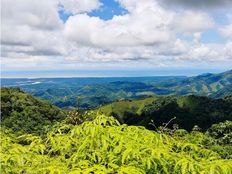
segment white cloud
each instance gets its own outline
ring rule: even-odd
[[[62,30],[63,26],[62,22],[59,17],[57,10],[58,10],[58,5],[57,1],[53,0],[48,1],[46,0],[35,1],[29,0],[3,0],[2,5],[3,9],[2,14],[2,39],[1,37],[3,55],[11,58],[18,57],[27,57],[41,55],[52,56],[59,55],[63,55],[67,52],[64,38],[62,35]]]
[[[111,20],[105,21],[97,17],[91,17],[85,14],[78,14],[69,18],[65,25],[65,34],[67,38],[80,44],[92,46],[102,47],[115,46],[128,46],[147,45],[151,45],[155,44],[169,41],[171,36],[169,31],[168,26],[173,16],[171,12],[166,11],[159,6],[154,2],[156,1],[147,0],[148,4],[146,3],[142,3],[139,1],[132,1],[134,3],[129,3],[130,1],[125,1],[126,3],[123,1],[120,1],[126,9],[130,11],[130,13],[122,16],[114,16]]]
[[[231,24],[224,26],[219,29],[220,33],[225,37],[229,39],[232,39],[232,22]]]
[[[60,66],[60,68],[75,66],[82,67],[93,65],[99,66],[108,64],[120,67],[120,65],[127,66],[134,66],[133,62],[140,62],[144,66],[147,61],[146,66],[185,66],[182,61],[201,61],[203,62],[231,60],[232,54],[232,45],[230,40],[225,44],[210,45],[201,43],[202,33],[210,28],[214,28],[215,24],[209,14],[197,11],[182,10],[178,11],[167,9],[159,5],[156,0],[146,0],[142,1],[134,0],[117,0],[129,13],[122,15],[114,15],[112,19],[106,21],[97,17],[91,17],[86,13],[95,9],[101,8],[101,2],[98,0],[44,0],[37,1],[31,0],[2,0],[2,36],[1,40],[2,44],[1,48],[4,67],[38,67]],[[64,23],[59,17],[58,11],[62,4],[65,11],[74,14]],[[231,25],[221,27],[220,32],[226,37],[231,38]],[[186,41],[177,37],[179,33],[193,36],[193,41]],[[183,65],[179,65],[181,61]]]
[[[201,44],[202,45],[197,45],[190,50],[189,51],[187,54],[191,59],[196,60],[205,60],[203,59],[211,60],[215,59],[218,55],[218,52],[205,45]]]
[[[21,25],[24,26],[28,26],[34,29],[48,30],[52,30],[57,29],[60,27],[61,23],[57,11],[57,2],[54,0],[48,0],[50,1],[44,0],[37,1],[27,0],[2,0],[2,21],[3,25],[8,25],[12,27]]]
[[[224,50],[226,58],[232,60],[232,41],[229,42],[225,44],[227,45],[225,45]]]
[[[181,6],[186,8],[208,9],[212,9],[230,8],[232,5],[232,1],[230,0],[160,0],[160,2],[166,4],[168,6],[176,5],[177,6]]]
[[[192,33],[202,32],[210,28],[214,27],[214,22],[212,18],[208,15],[206,13],[191,11],[184,11],[176,16],[173,22],[173,26],[174,28],[177,32]]]
[[[221,35],[231,41],[232,41],[232,14],[230,13],[226,15],[228,22],[227,24],[222,26],[218,26],[219,29],[218,29]]]
[[[8,30],[5,29],[1,32],[5,34],[2,37],[2,50],[4,54],[9,56],[8,54],[12,52],[17,53],[13,55],[15,55],[23,53],[25,56],[42,55],[52,56],[59,55],[64,55],[67,51],[69,43],[65,41],[59,31],[50,31],[32,30],[28,27],[18,26],[17,27],[13,28],[17,30],[13,31],[13,29],[12,29]],[[3,49],[6,47],[10,48],[6,50]]]
[[[91,10],[97,9],[102,5],[99,0],[59,0],[60,4],[63,6],[65,11],[69,13],[75,14],[79,13],[93,11]]]

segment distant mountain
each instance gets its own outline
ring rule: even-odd
[[[201,75],[195,77],[191,77],[181,80],[174,81],[168,82],[164,82],[156,83],[155,86],[160,87],[162,87],[162,89],[166,89],[171,91],[170,94],[181,95],[193,94],[198,95],[208,96],[222,89],[228,85],[232,85],[232,70],[223,73],[217,74],[211,74],[209,73]]]
[[[114,101],[128,99],[142,99],[151,96],[160,96],[175,95],[180,96],[194,94],[192,95],[205,96],[226,96],[230,92],[225,92],[230,90],[228,85],[232,85],[232,70],[218,74],[214,74],[208,73],[193,77],[172,76],[162,77],[126,77],[104,78],[56,78],[24,79],[2,79],[2,86],[8,86],[19,87],[23,90],[37,97],[48,100],[58,107],[64,108],[80,106],[82,109],[93,108],[110,103]],[[79,102],[77,101],[77,97],[79,97]],[[222,93],[224,94],[217,94],[217,92]]]
[[[97,107],[117,100],[126,99],[135,99],[142,98],[146,97],[150,95],[155,95],[154,91],[159,91],[160,94],[164,95],[169,93],[169,91],[155,88],[151,83],[156,82],[178,80],[184,79],[187,77],[179,76],[159,76],[155,77],[112,77],[106,78],[49,78],[27,79],[2,79],[2,86],[9,87],[18,87],[26,92],[31,94],[35,96],[49,101],[57,106],[62,108],[69,107],[76,107],[77,105],[84,109]],[[80,103],[78,104],[76,98],[80,96]]]
[[[210,97],[215,98],[222,98],[228,96],[232,96],[232,84],[230,85],[228,85],[223,88],[220,90],[216,92],[211,95],[210,96]]]

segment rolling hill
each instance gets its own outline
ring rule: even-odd
[[[53,105],[47,101],[41,100],[16,88],[1,88],[1,126],[11,129],[13,132],[30,133],[42,133],[46,132],[56,123],[64,119],[65,115],[63,111],[59,108]]]
[[[174,117],[177,117],[171,123],[168,127],[173,127],[173,124],[178,124],[179,127],[190,131],[196,125],[197,125],[204,130],[208,129],[212,124],[223,121],[228,120],[232,120],[232,100],[228,98],[226,99],[212,99],[207,97],[203,97],[190,95],[188,96],[182,96],[178,97],[174,96],[158,97],[152,97],[140,100],[126,101],[121,101],[115,102],[99,108],[98,111],[103,113],[107,115],[111,115],[118,119],[121,123],[125,123],[131,125],[141,125],[146,127],[150,129],[154,129],[154,127],[150,126],[151,120],[153,120],[156,126],[161,126],[166,123]]]
[[[10,86],[19,87],[23,90],[35,96],[49,101],[56,106],[63,108],[77,107],[77,105],[84,109],[90,109],[113,102],[114,101],[128,99],[142,99],[151,96],[160,96],[175,95],[180,96],[192,94],[202,96],[210,96],[215,97],[227,95],[232,83],[232,70],[217,74],[209,74],[209,73],[198,76],[192,77],[142,77],[102,78],[67,78],[21,79],[3,79],[3,86]],[[79,102],[77,101],[77,97],[79,98]]]

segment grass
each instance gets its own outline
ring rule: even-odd
[[[142,110],[146,105],[150,104],[156,100],[158,98],[154,97],[148,97],[150,98],[135,100],[131,101],[131,100],[120,101],[109,104],[106,105],[99,108],[98,111],[102,112],[107,115],[109,115],[113,112],[117,114],[118,115],[123,115],[126,111],[135,113],[139,115],[140,115]]]

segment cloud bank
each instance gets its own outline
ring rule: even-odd
[[[76,68],[94,66],[99,67],[103,66],[118,67],[124,62],[129,67],[135,65],[131,62],[137,62],[144,68],[149,65],[154,68],[156,67],[189,66],[200,61],[206,64],[218,65],[218,62],[228,65],[232,58],[232,26],[231,15],[230,11],[225,11],[225,18],[228,22],[222,25],[217,23],[212,12],[202,10],[182,7],[177,9],[169,8],[162,3],[158,0],[146,0],[142,1],[132,0],[117,0],[120,6],[124,8],[128,13],[121,15],[114,15],[110,20],[104,20],[99,16],[91,16],[90,12],[98,10],[100,11],[104,5],[100,0],[42,0],[38,1],[30,0],[2,0],[2,34],[1,41],[2,45],[1,49],[2,65],[6,70],[19,69],[32,69],[38,67],[44,68],[53,67],[59,69],[72,67]],[[171,2],[174,5],[189,7],[220,7],[231,6],[232,1],[226,0],[204,0],[200,1],[186,0],[165,0],[166,5]],[[203,42],[202,38],[208,30],[214,30],[219,33],[220,37],[225,39],[225,43],[211,43]],[[62,20],[58,11],[62,9],[65,13],[70,15],[66,21]]]
[[[230,0],[160,0],[160,2],[164,4],[169,6],[172,5],[180,6],[190,8],[212,8],[216,9],[225,8],[230,8],[232,5],[232,1]]]

